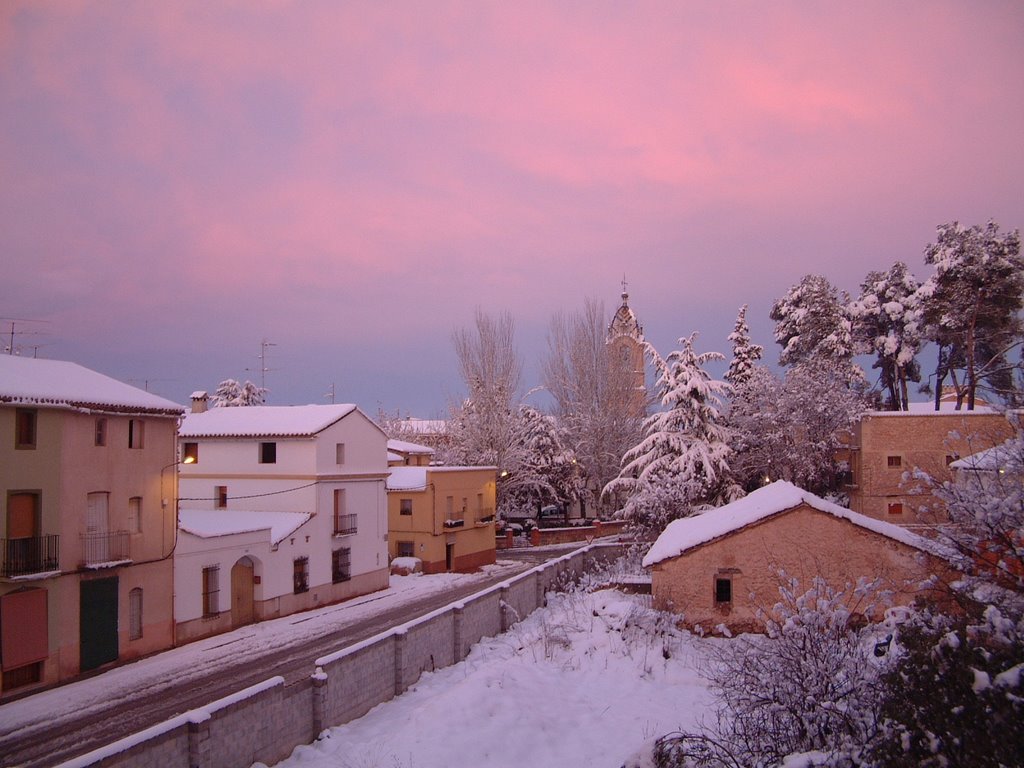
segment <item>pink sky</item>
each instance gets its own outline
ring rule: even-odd
[[[1024,6],[1019,3],[695,3],[667,2],[442,3],[270,2],[5,3],[0,9],[0,316],[47,321],[19,325],[16,344],[138,383],[178,401],[227,377],[256,379],[260,338],[272,340],[267,380],[273,404],[318,402],[334,382],[338,400],[434,416],[459,389],[450,341],[451,329],[470,322],[475,306],[514,313],[531,387],[551,314],[601,297],[613,311],[625,272],[633,304],[651,340],[666,353],[677,338],[698,329],[702,348],[728,352],[726,339],[739,305],[749,303],[755,337],[777,358],[767,314],[772,302],[805,273],[818,272],[852,292],[866,273],[903,259],[923,279],[922,252],[940,222],[998,220],[1006,230],[1024,225],[1024,84]]]

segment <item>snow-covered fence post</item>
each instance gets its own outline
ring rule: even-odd
[[[454,663],[460,662],[464,656],[462,647],[463,632],[464,607],[461,603],[453,606],[453,621],[454,653],[453,652]]]
[[[327,688],[329,680],[328,676],[321,667],[317,666],[312,676],[312,730],[317,736],[325,729],[325,719]]]
[[[404,668],[404,663],[405,649],[407,641],[407,636],[404,630],[395,631],[394,637],[395,649],[395,695],[399,697],[405,690],[404,683],[405,679]]]
[[[207,768],[211,765],[210,758],[210,715],[205,713],[193,713],[195,716],[189,718],[188,725],[188,752],[189,768]]]
[[[510,614],[511,613],[509,604],[510,590],[508,585],[501,585],[499,592],[499,604],[501,627],[501,632],[506,632],[511,625]]]

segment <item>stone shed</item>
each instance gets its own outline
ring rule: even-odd
[[[829,502],[782,480],[760,489],[735,502],[690,518],[672,521],[645,556],[642,564],[652,570],[652,590],[655,608],[682,613],[685,625],[711,630],[723,625],[733,631],[757,630],[764,627],[757,618],[757,607],[770,608],[778,601],[779,571],[799,580],[801,588],[810,588],[814,577],[819,575],[838,588],[864,577],[881,579],[884,589],[891,591],[893,605],[908,605],[918,598],[933,597],[924,583],[931,575],[947,576],[949,567],[936,543],[899,526],[862,515]]]

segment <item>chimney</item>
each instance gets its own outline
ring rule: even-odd
[[[207,412],[208,396],[206,391],[194,391],[191,396],[191,413],[195,414]]]

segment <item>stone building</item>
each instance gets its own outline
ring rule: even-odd
[[[785,481],[775,482],[731,504],[670,523],[645,556],[642,564],[652,569],[652,591],[655,608],[680,612],[686,625],[712,631],[721,624],[733,631],[762,629],[758,608],[769,610],[779,600],[780,572],[798,580],[802,591],[811,588],[814,577],[821,577],[837,589],[863,578],[880,580],[880,587],[891,592],[892,605],[907,605],[919,598],[935,599],[924,583],[931,574],[944,575],[950,570],[935,543],[900,526],[870,518],[824,500]],[[863,610],[851,604],[852,611]]]

